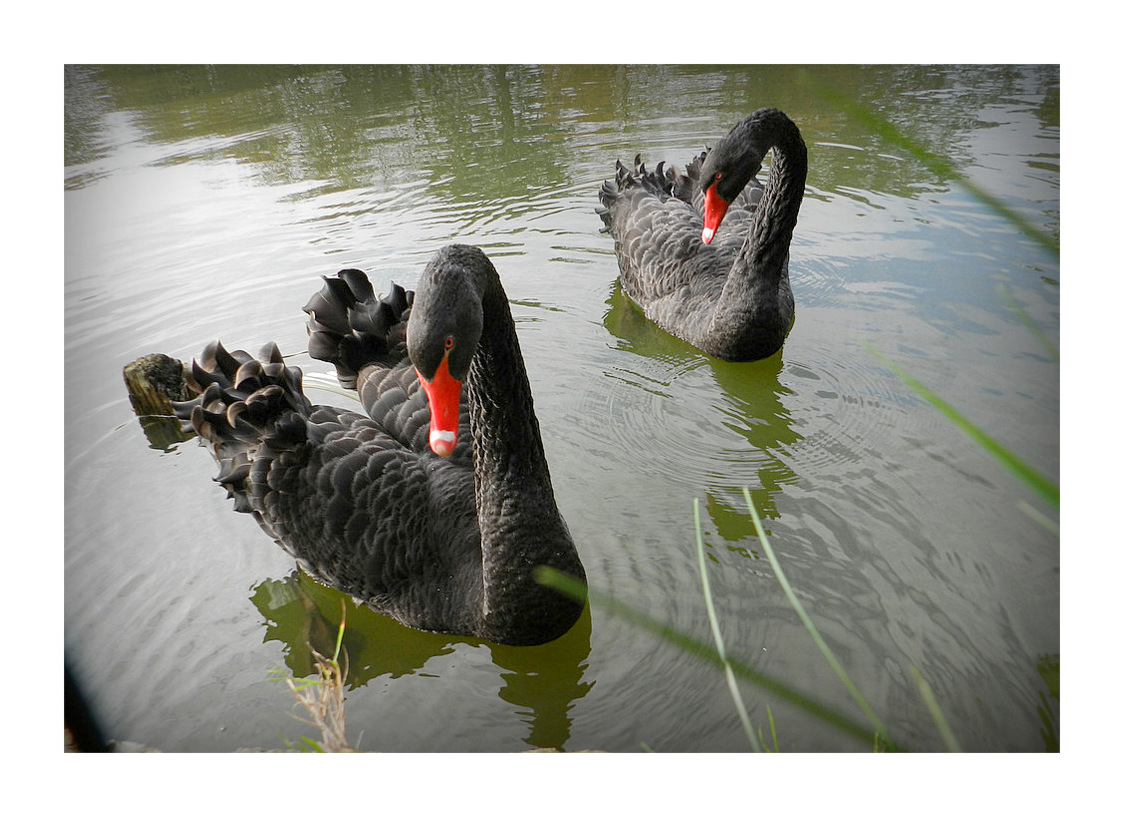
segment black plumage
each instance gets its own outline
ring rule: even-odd
[[[660,162],[655,171],[647,171],[638,156],[631,172],[618,161],[615,178],[602,184],[599,213],[614,241],[623,290],[653,322],[712,356],[728,360],[756,360],[779,351],[794,320],[794,300],[788,277],[789,248],[803,196],[807,169],[807,151],[797,126],[777,109],[760,109],[739,122],[713,148],[700,154],[681,171]],[[774,156],[767,184],[763,186],[754,178],[770,148]],[[722,210],[707,227],[711,243],[704,243],[704,225],[708,204],[716,204]]]
[[[584,581],[584,569],[556,504],[514,324],[498,274],[484,253],[473,247],[450,244],[432,259],[413,294],[398,287],[379,300],[362,272],[344,269],[307,303],[311,355],[335,364],[340,382],[358,390],[365,413],[312,404],[303,394],[300,368],[286,366],[276,346],[269,343],[256,358],[211,343],[191,371],[196,399],[176,405],[177,414],[208,442],[220,465],[219,480],[235,500],[235,509],[249,513],[311,575],[409,626],[512,644],[534,644],[552,640],[571,628],[583,606],[535,582],[536,568],[550,566]],[[431,379],[433,356],[448,358],[449,373],[462,382],[458,440],[448,457],[437,456],[428,445],[430,408],[414,367]]]

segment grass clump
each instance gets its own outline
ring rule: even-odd
[[[346,608],[344,608],[332,657],[328,659],[310,645],[310,649],[315,661],[316,677],[295,679],[280,669],[271,671],[278,676],[272,680],[284,680],[297,702],[308,714],[308,718],[294,714],[295,719],[321,730],[321,741],[316,741],[306,737],[301,738],[299,747],[302,751],[323,752],[351,752],[356,750],[349,745],[346,735],[344,683],[348,670],[346,652],[341,651],[346,619]]]

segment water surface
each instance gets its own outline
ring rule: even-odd
[[[1059,231],[1059,78],[1056,66],[876,67],[74,67],[66,75],[66,391],[65,648],[109,736],[179,752],[280,746],[307,733],[270,671],[309,672],[308,645],[335,631],[343,597],[295,574],[293,562],[244,515],[234,514],[199,443],[150,439],[131,411],[120,367],[150,351],[190,360],[212,339],[254,351],[271,340],[314,381],[328,366],[307,358],[303,306],[326,273],[358,266],[384,291],[393,280],[412,288],[430,255],[452,240],[480,245],[493,258],[513,306],[559,503],[594,586],[702,640],[711,641],[694,550],[693,500],[699,499],[711,586],[728,651],[857,719],[862,717],[788,605],[756,538],[741,492],[749,488],[789,579],[830,645],[897,740],[918,751],[943,748],[912,678],[916,666],[932,687],[961,745],[975,751],[1042,751],[1058,745],[1059,539],[1026,508],[1057,516],[891,373],[875,352],[893,360],[1054,481],[1059,471],[1058,259],[948,176],[937,173],[848,114],[835,92],[877,111],[1056,240]],[[385,751],[508,751],[535,748],[739,752],[748,748],[721,673],[593,605],[573,633],[549,646],[517,649],[409,630],[347,602],[348,734],[363,749]],[[783,108],[801,127],[811,155],[807,191],[790,256],[797,320],[782,353],[754,364],[719,363],[652,326],[620,293],[611,239],[599,232],[596,191],[620,157],[684,163],[746,113],[765,104]],[[742,689],[753,723],[764,725],[771,709],[783,751],[866,751],[870,748],[746,683]],[[311,388],[312,399],[346,404],[347,397]]]

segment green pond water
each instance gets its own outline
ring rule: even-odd
[[[1059,72],[1057,66],[692,67],[684,66],[279,66],[191,67],[69,66],[65,72],[65,651],[108,737],[180,752],[273,748],[314,732],[291,717],[291,697],[270,671],[310,672],[309,645],[334,635],[344,597],[297,575],[292,561],[212,481],[217,467],[196,440],[170,441],[141,426],[124,389],[121,367],[150,351],[190,360],[212,339],[254,351],[271,340],[304,372],[312,400],[350,404],[326,388],[329,367],[307,357],[304,303],[335,270],[360,267],[383,292],[393,280],[412,288],[431,254],[451,240],[479,245],[493,258],[512,304],[556,493],[593,587],[707,643],[712,642],[695,551],[693,501],[698,499],[714,606],[729,654],[860,722],[863,716],[808,635],[766,560],[741,493],[748,487],[787,577],[825,639],[897,742],[920,752],[945,748],[913,678],[916,667],[931,687],[961,746],[972,751],[1046,751],[1059,741],[1059,535],[1037,517],[1058,514],[890,371],[887,360],[902,367],[1053,482],[1059,474],[1059,259],[949,173],[925,164],[857,114],[871,109],[1056,242],[1059,234]],[[722,752],[749,749],[722,673],[594,603],[574,631],[549,646],[518,649],[410,630],[347,602],[348,734],[363,749],[389,752],[563,750]],[[797,320],[781,354],[757,363],[719,363],[652,326],[619,292],[612,240],[600,232],[596,191],[618,159],[685,163],[749,111],[779,106],[800,126],[811,155],[807,189],[790,254]],[[767,730],[769,708],[783,751],[869,751],[871,747],[747,682],[740,685],[751,721]]]

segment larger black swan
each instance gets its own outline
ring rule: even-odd
[[[544,644],[571,629],[584,606],[535,582],[535,569],[548,565],[585,582],[584,568],[556,504],[529,385],[507,299],[494,266],[479,248],[453,244],[436,253],[413,294],[397,287],[379,300],[363,272],[344,269],[308,302],[310,355],[334,363],[342,383],[358,390],[367,414],[311,404],[302,391],[302,371],[285,365],[275,344],[266,345],[257,359],[212,343],[193,367],[195,398],[175,408],[211,446],[220,466],[219,480],[235,500],[236,510],[248,512],[309,574],[411,627],[518,645]]]
[[[618,161],[616,179],[605,182],[599,194],[603,207],[598,211],[614,240],[623,291],[659,326],[714,357],[734,361],[760,360],[780,350],[794,320],[794,300],[788,277],[789,248],[803,196],[807,170],[807,150],[797,126],[779,109],[761,109],[741,120],[729,133],[687,165],[685,174],[661,162],[653,172],[647,172],[638,155],[631,172]],[[774,156],[766,186],[754,179],[770,148]]]

